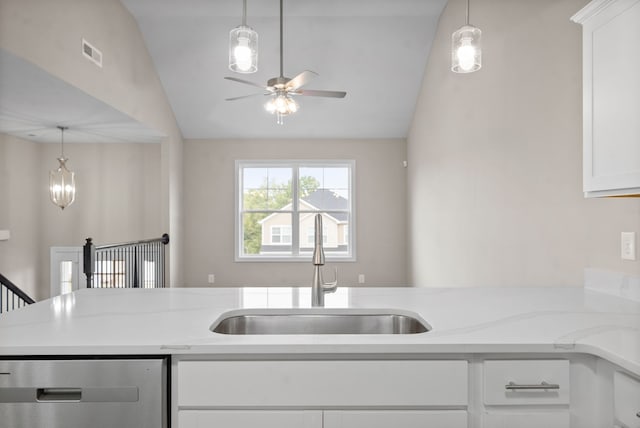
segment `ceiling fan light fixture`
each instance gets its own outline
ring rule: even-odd
[[[66,162],[68,159],[64,157],[64,132],[67,128],[66,127],[58,126],[61,132],[61,156],[57,159],[59,163],[58,169],[50,171],[50,184],[49,188],[50,192],[50,198],[52,202],[63,210],[74,202],[76,189],[75,182],[75,174],[66,168]]]
[[[246,74],[255,73],[258,68],[258,33],[250,27],[246,25],[246,0],[243,0],[243,16],[242,25],[236,27],[230,31],[229,40],[229,69],[234,72]]]
[[[291,97],[285,92],[280,93],[276,93],[273,97],[269,99],[265,105],[265,109],[271,114],[275,114],[277,119],[277,124],[282,125],[284,122],[284,117],[297,112],[299,109],[299,104]]]
[[[452,35],[451,70],[456,73],[469,73],[477,71],[481,68],[482,64],[481,35],[482,33],[480,29],[469,24],[469,0],[467,0],[466,13],[466,24],[455,31]]]

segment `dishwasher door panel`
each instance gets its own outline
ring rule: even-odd
[[[162,428],[167,427],[167,365],[164,359],[80,359],[76,360],[0,360],[0,427],[5,428]]]

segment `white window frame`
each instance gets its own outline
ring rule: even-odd
[[[349,203],[349,239],[347,245],[349,250],[349,254],[333,254],[325,251],[325,260],[333,262],[356,262],[356,193],[355,184],[356,164],[355,160],[329,159],[297,160],[235,160],[235,182],[234,227],[235,231],[234,258],[236,262],[307,262],[311,259],[311,255],[306,253],[300,255],[299,250],[300,243],[299,216],[310,211],[299,210],[298,188],[297,184],[299,180],[299,169],[306,167],[346,167],[350,169],[348,186],[350,194],[348,199]],[[241,193],[243,189],[242,172],[244,168],[292,168],[292,183],[295,183],[292,190],[293,208],[290,213],[292,217],[292,224],[291,245],[293,254],[266,254],[246,255],[242,253],[244,248],[242,222],[243,209],[242,205],[243,199]],[[329,215],[333,211],[328,211]]]

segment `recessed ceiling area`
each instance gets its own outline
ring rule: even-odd
[[[146,143],[160,143],[165,136],[158,131],[150,128],[30,63],[0,48],[0,132],[16,136],[31,141],[46,143],[59,143],[61,136],[57,125],[70,127],[65,133],[65,141],[76,143],[123,143],[127,142]]]
[[[271,78],[279,76],[279,0],[247,0],[247,22],[259,35],[258,73],[238,74],[228,70],[228,36],[231,29],[241,24],[242,0],[121,0],[137,21],[184,137],[189,139],[234,138],[403,138],[407,136],[435,30],[446,0],[284,0],[284,76],[292,77],[305,70],[312,70],[320,75],[303,88],[312,89],[347,91],[345,99],[299,97],[300,111],[284,119],[284,125],[277,125],[275,117],[264,110],[266,95],[234,101],[224,101],[228,98],[260,92],[258,88],[226,80],[224,76],[233,76],[264,85]]]

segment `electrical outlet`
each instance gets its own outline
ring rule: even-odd
[[[621,232],[621,256],[622,260],[627,260],[636,261],[636,232]]]
[[[210,284],[214,284],[215,282],[215,274],[209,274],[208,277],[208,283]]]
[[[365,275],[363,274],[359,274],[358,277],[358,283],[363,284],[365,283]]]

